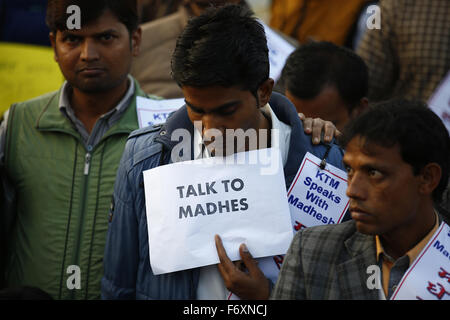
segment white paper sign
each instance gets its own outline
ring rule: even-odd
[[[185,104],[184,99],[176,99],[160,100],[150,99],[143,97],[138,96],[136,101],[136,105],[139,125],[140,128],[165,123],[167,118],[168,118],[169,114],[177,110]]]
[[[450,227],[443,222],[439,228],[411,266],[405,273],[399,285],[391,298],[393,300],[414,300],[418,299],[425,300],[450,300]]]
[[[269,76],[276,81],[280,78],[282,70],[288,57],[295,49],[295,47],[285,40],[274,31],[271,28],[261,21],[259,22],[264,26],[266,35],[269,52],[270,69]]]
[[[439,116],[445,125],[450,134],[450,71],[445,78],[431,98],[429,102],[429,108]]]
[[[291,214],[292,223],[296,231],[300,230],[301,228],[327,224],[335,224],[340,223],[345,214],[349,204],[349,200],[346,195],[347,181],[347,174],[342,170],[327,163],[324,170],[320,169],[320,159],[308,152],[305,156],[294,180],[288,191],[288,201]]]
[[[261,175],[262,164],[230,164],[229,158],[220,158],[216,157],[175,163],[144,171],[144,179],[151,268],[155,275],[214,264],[219,262],[214,240],[214,234],[220,235],[230,260],[239,260],[239,245],[245,243],[254,258],[285,254],[293,238],[293,234],[288,206],[286,202],[285,183],[282,165],[271,174]],[[277,157],[276,162],[281,163],[279,152],[271,149],[263,149],[237,154],[230,157],[259,157],[261,153],[271,152]]]

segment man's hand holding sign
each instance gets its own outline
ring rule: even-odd
[[[219,235],[215,235],[215,242],[220,262],[218,265],[219,272],[224,280],[225,285],[230,292],[232,292],[242,299],[249,299],[253,300],[262,299],[267,299],[269,295],[270,282],[269,281],[260,269],[256,260],[252,256],[245,244],[241,244],[239,248],[240,260],[233,263],[228,257]]]

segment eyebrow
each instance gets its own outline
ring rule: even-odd
[[[229,107],[232,106],[242,103],[241,102],[240,100],[235,100],[233,101],[232,101],[216,107],[212,110],[209,113],[215,112],[213,113],[219,113],[223,111]],[[186,100],[185,101],[186,105],[188,105],[194,112],[201,113],[205,113],[203,109],[190,103]]]
[[[113,29],[108,29],[103,31],[95,33],[91,36],[95,37],[99,37],[106,34],[119,34],[119,32],[117,30]],[[67,35],[80,36],[78,37],[86,36],[81,34],[80,34],[76,31],[80,31],[78,30],[65,30],[61,32],[63,37]]]
[[[383,171],[387,171],[389,168],[389,166],[386,166],[381,163],[377,163],[371,162],[370,163],[366,163],[360,166],[361,169],[365,170],[374,169]],[[351,167],[349,163],[343,158],[342,163],[343,161],[344,166],[349,167]]]

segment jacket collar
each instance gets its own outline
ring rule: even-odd
[[[367,274],[367,268],[372,265],[377,265],[376,260],[375,240],[373,236],[362,234],[356,231],[355,221],[351,221],[353,231],[348,239],[344,241],[344,244],[346,252],[343,262],[337,265],[336,270],[341,295],[340,299],[364,300],[368,299],[372,300],[376,300],[379,298],[377,289],[369,289],[367,285],[368,278],[371,274]]]
[[[65,117],[61,112],[58,105],[62,90],[61,89],[51,97],[38,118],[36,125],[36,129],[40,131],[55,131],[64,132],[78,136],[78,134],[71,124],[70,120]],[[141,89],[137,81],[133,78],[135,86],[135,91],[131,101],[131,103],[118,122],[111,127],[105,135],[107,136],[119,133],[130,133],[138,128],[138,123],[136,109],[136,96],[147,96]]]

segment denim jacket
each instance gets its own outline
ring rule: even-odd
[[[194,128],[188,117],[186,106],[173,113],[164,125],[140,129],[130,135],[118,170],[109,219],[109,225],[104,260],[104,276],[102,280],[102,299],[196,299],[196,294],[199,276],[199,268],[192,269],[154,276],[150,264],[143,178],[143,171],[171,162],[171,151],[178,141],[171,141],[171,133],[178,128],[188,129],[192,137]],[[285,97],[274,92],[269,103],[279,120],[291,126],[292,130],[288,159],[284,169],[287,190],[291,184],[307,151],[322,159],[326,156],[326,161],[339,168],[344,169],[342,162],[343,152],[334,142],[329,145],[312,146],[311,137],[305,134],[302,124],[292,103]],[[191,156],[186,158],[193,159],[193,139],[191,139]]]

